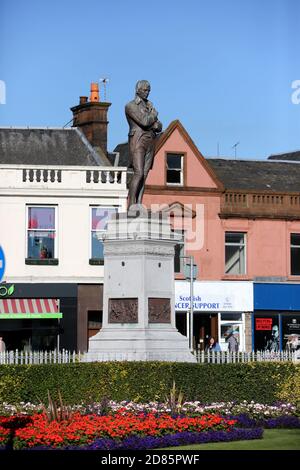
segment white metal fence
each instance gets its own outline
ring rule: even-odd
[[[53,351],[39,351],[27,352],[15,350],[16,351],[12,351],[0,352],[0,364],[9,364],[13,365],[22,364],[55,364],[77,362],[81,360],[82,355],[77,353],[64,350],[60,351],[55,350]]]
[[[239,353],[225,351],[219,352],[213,352],[196,351],[195,353],[198,363],[234,363],[257,362],[280,361],[297,361],[297,352],[288,352],[284,351],[278,352],[261,351],[253,352],[237,352]]]
[[[266,351],[260,352],[242,352],[236,353],[224,352],[214,352],[194,351],[198,363],[210,363],[214,364],[233,363],[259,362],[278,361],[300,361],[300,356],[297,357],[297,352],[270,352]],[[72,352],[64,350],[58,351],[43,351],[27,352],[15,350],[13,351],[0,352],[0,364],[14,365],[21,364],[60,364],[67,363],[84,362],[84,354]],[[135,360],[134,355],[131,354],[130,358],[124,354],[119,354],[108,354],[104,361],[118,361]],[[168,361],[168,356],[166,353],[163,361]],[[140,360],[140,355],[136,355],[136,360]],[[151,361],[151,356],[146,359]]]

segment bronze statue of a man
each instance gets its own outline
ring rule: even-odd
[[[149,171],[152,167],[154,155],[154,146],[156,135],[162,131],[162,125],[158,118],[158,113],[151,102],[147,99],[150,92],[150,83],[145,80],[139,80],[136,85],[136,94],[135,99],[129,102],[125,108],[126,117],[129,125],[129,159],[130,157],[129,167],[132,166],[134,172],[129,189],[129,207],[135,204],[141,204],[145,186],[145,182]]]

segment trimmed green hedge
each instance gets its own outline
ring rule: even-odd
[[[182,389],[186,400],[197,400],[204,402],[243,400],[267,403],[273,403],[281,398],[284,390],[284,401],[300,401],[300,390],[293,390],[290,397],[288,383],[300,383],[300,366],[293,363],[273,362],[263,363],[211,364],[168,363],[158,362],[113,362],[109,363],[86,363],[43,365],[0,365],[0,400],[13,404],[22,401],[28,401],[35,403],[47,399],[47,389],[55,397],[59,388],[65,403],[74,404],[97,401],[104,397],[118,401],[125,400],[133,400],[137,402],[147,402],[151,400],[164,401],[170,391],[174,379],[177,390]]]

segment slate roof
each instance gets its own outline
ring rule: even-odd
[[[121,143],[116,146],[114,150],[114,152],[120,153],[119,154],[119,159],[117,167],[118,166],[123,166],[127,167],[128,166],[129,158],[129,149],[128,142],[124,142],[126,143]]]
[[[299,161],[300,163],[300,149],[299,151],[287,152],[289,153],[276,154],[270,155],[268,158],[268,160],[275,160],[294,161]]]
[[[217,176],[223,184],[226,189],[239,190],[265,190],[285,192],[300,192],[300,163],[277,162],[270,160],[261,161],[253,160],[238,160],[215,158],[207,158],[207,162],[215,172]]]
[[[103,153],[97,152],[90,144],[84,135],[79,129],[75,128],[0,128],[0,164],[50,165],[83,166],[110,166],[110,162]]]
[[[207,162],[215,173],[217,177],[227,190],[264,190],[286,192],[300,192],[300,163],[289,163],[284,161],[280,162],[271,159],[259,161],[257,160],[235,160],[227,158],[206,158]],[[120,143],[114,150],[114,152],[119,152],[119,166],[127,166],[128,158],[128,143]]]

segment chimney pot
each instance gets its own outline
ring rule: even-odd
[[[88,97],[86,96],[80,96],[80,99],[79,104],[83,104],[87,103],[88,99]]]
[[[91,87],[90,92],[91,90],[90,97],[90,102],[99,102],[99,90],[98,83],[91,83]]]

